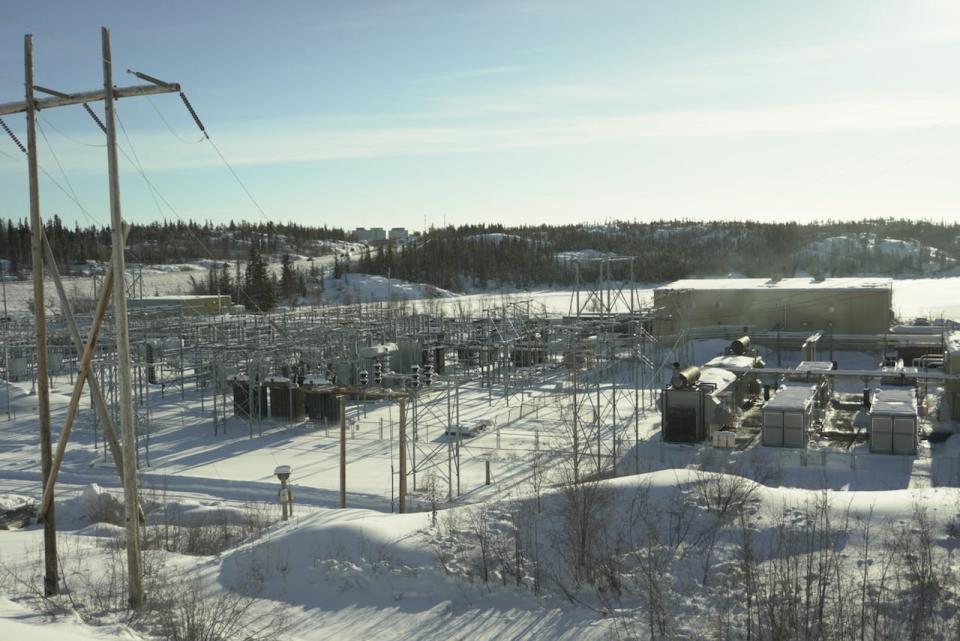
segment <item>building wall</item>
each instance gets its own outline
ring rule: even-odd
[[[128,307],[132,310],[161,310],[172,315],[178,314],[182,311],[184,315],[200,315],[215,314],[227,311],[231,304],[230,295],[200,295],[196,296],[173,297],[169,298],[161,297],[148,297],[141,299],[128,299]]]
[[[658,289],[654,291],[654,304],[660,317],[655,323],[655,332],[660,335],[674,334],[684,329],[722,325],[749,326],[772,330],[779,325],[785,331],[805,331],[828,330],[838,333],[874,334],[888,331],[892,321],[892,289],[878,287],[857,288],[820,288],[798,289],[777,288],[739,289]]]

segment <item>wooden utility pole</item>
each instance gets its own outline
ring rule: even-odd
[[[49,408],[49,388],[47,364],[47,338],[44,303],[42,231],[39,198],[39,171],[36,140],[36,123],[37,109],[34,98],[34,73],[32,36],[28,34],[25,38],[25,97],[26,105],[29,194],[31,225],[31,248],[34,314],[34,321],[36,336],[36,370],[42,475],[45,486],[48,481],[52,467],[52,450]],[[44,557],[45,561],[44,592],[47,596],[59,594],[58,577],[58,560],[54,509],[52,503],[44,517]]]
[[[123,463],[125,515],[127,536],[126,543],[128,568],[129,604],[133,609],[143,606],[144,598],[139,538],[137,460],[132,389],[131,362],[129,346],[129,332],[126,302],[124,238],[119,186],[112,62],[109,31],[104,26],[101,30],[107,151],[113,251],[112,256],[114,280],[114,318],[116,330],[118,385],[118,395],[123,443]]]
[[[346,395],[339,395],[339,402],[340,432],[340,462],[339,466],[340,478],[340,508],[346,508]]]
[[[97,416],[104,430],[104,437],[108,444],[112,455],[122,484],[123,480],[123,473],[121,447],[116,435],[111,416],[94,371],[92,367],[85,377]],[[76,349],[78,362],[82,360],[85,349],[85,344],[81,336],[62,282],[49,241],[44,232],[44,253],[46,261],[46,270],[53,281],[61,302],[61,309]],[[104,281],[104,290],[107,290],[107,282],[112,291],[113,279],[111,266],[107,271]],[[107,294],[108,302],[111,294]],[[130,230],[127,226],[125,233]]]
[[[109,306],[109,299],[113,282],[113,270],[108,273],[100,298],[97,303],[88,341],[80,358],[76,380],[57,448],[49,473],[46,479],[40,509],[38,513],[39,518],[43,519],[52,507],[54,488],[56,480],[66,449],[67,444],[74,420],[78,411],[81,396],[85,382],[92,382],[92,375],[91,365],[103,320]]]
[[[40,87],[34,83],[32,37],[25,35],[25,100],[0,104],[0,116],[19,113],[26,113],[28,143],[26,148],[30,194],[32,267],[34,288],[34,318],[37,343],[37,388],[43,484],[47,485],[52,464],[47,367],[46,327],[43,303],[43,255],[42,226],[39,203],[39,169],[36,150],[36,117],[40,110],[72,105],[84,105],[93,114],[87,103],[102,100],[106,102],[108,150],[110,177],[111,218],[113,230],[113,269],[117,279],[114,291],[117,331],[121,413],[123,436],[123,472],[128,531],[127,544],[130,577],[129,584],[131,606],[138,607],[143,603],[143,594],[137,525],[139,509],[137,500],[135,432],[133,422],[132,389],[129,348],[129,331],[127,321],[125,298],[123,250],[125,240],[120,209],[114,109],[114,101],[119,98],[160,94],[180,91],[180,84],[164,82],[137,72],[132,73],[150,84],[118,88],[113,86],[108,30],[102,29],[104,85],[102,89],[70,94]],[[48,494],[49,508],[44,515],[45,539],[45,564],[44,591],[48,596],[58,592],[58,580],[53,491],[52,483]],[[74,341],[79,353],[83,351],[75,334]],[[35,92],[46,93],[48,97],[36,99]]]
[[[399,415],[400,413],[399,431],[399,513],[406,513],[407,464],[406,459],[406,399],[399,399]]]

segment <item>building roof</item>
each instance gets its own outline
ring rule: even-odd
[[[871,414],[888,414],[916,416],[917,412],[916,398],[916,394],[913,388],[883,388],[875,391],[871,407]]]
[[[701,371],[699,382],[704,383],[712,384],[716,385],[716,393],[721,392],[737,380],[737,375],[725,369],[714,367],[704,367]]]
[[[739,355],[718,355],[706,363],[703,368],[751,368],[756,367],[755,358],[751,356]]]
[[[793,384],[788,383],[779,389],[773,397],[764,406],[763,410],[772,410],[777,411],[806,409],[810,404],[816,392],[816,386],[810,385],[793,383]]]
[[[763,278],[726,278],[704,279],[683,279],[658,287],[654,291],[687,290],[805,290],[809,289],[826,290],[845,290],[884,289],[892,291],[892,279],[884,278],[831,278],[819,280],[808,277],[804,278],[786,278],[775,281]]]
[[[815,372],[819,373],[832,371],[834,368],[834,364],[830,361],[801,361],[794,370],[805,373],[810,372]]]
[[[206,294],[202,295],[172,295],[148,296],[141,298],[129,298],[128,303],[134,304],[141,301],[148,302],[154,301],[175,302],[184,302],[202,300],[216,301],[214,300],[229,298],[229,295],[211,294]]]

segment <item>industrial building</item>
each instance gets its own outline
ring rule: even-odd
[[[229,295],[167,295],[138,298],[130,298],[127,302],[129,310],[133,313],[140,311],[161,311],[175,316],[181,314],[188,316],[215,314],[227,311],[231,304],[231,299]]]
[[[808,278],[780,279],[697,279],[679,280],[654,290],[655,321],[654,330],[655,335],[675,335],[684,330],[721,326],[747,326],[761,330],[780,330],[788,332],[813,332],[820,330],[844,334],[877,334],[889,331],[893,319],[892,304],[892,280],[879,278],[839,278],[820,280]]]
[[[918,447],[918,412],[915,389],[910,388],[875,389],[870,410],[870,451],[876,453],[916,455]]]
[[[382,228],[378,227],[370,228],[359,227],[354,230],[354,234],[359,241],[365,241],[374,242],[387,240],[386,231]]]

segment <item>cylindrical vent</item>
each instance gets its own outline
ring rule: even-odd
[[[694,365],[675,371],[671,381],[674,388],[681,388],[690,387],[698,381],[700,377],[700,369]]]
[[[731,351],[736,355],[744,355],[749,347],[750,343],[750,337],[745,335],[731,342]]]
[[[870,388],[863,388],[862,404],[863,408],[869,410],[871,406],[870,393]]]

